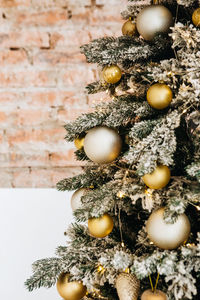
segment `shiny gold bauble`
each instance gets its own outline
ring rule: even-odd
[[[110,65],[112,66],[108,66],[104,67],[103,72],[102,70],[103,78],[107,83],[114,84],[118,82],[121,78],[122,74],[121,69],[116,65]]]
[[[197,8],[193,13],[192,18],[193,24],[198,27],[200,27],[200,8]]]
[[[61,274],[57,282],[57,289],[60,296],[66,300],[79,300],[83,298],[86,294],[87,290],[85,286],[81,283],[83,282],[74,281],[70,282],[68,281],[69,277],[69,274],[63,274],[65,273]]]
[[[141,300],[167,300],[167,295],[161,291],[159,290],[154,291],[156,292],[152,292],[152,290],[148,289],[150,290],[146,290],[143,294],[142,293]]]
[[[75,147],[79,150],[83,148],[84,144],[84,137],[80,138],[82,137],[78,138],[77,137],[74,141]]]
[[[107,214],[104,214],[104,215],[98,218],[90,218],[88,221],[88,227],[90,234],[94,237],[99,238],[103,238],[110,234],[112,232],[114,224],[113,221],[112,217]]]
[[[165,84],[160,83],[156,83],[149,88],[147,92],[147,100],[150,106],[156,109],[160,110],[165,108],[168,107],[172,100],[173,96],[172,90]]]
[[[119,298],[119,300],[137,300],[139,295],[140,287],[140,282],[135,275],[131,274],[124,273],[120,273],[117,278],[116,281],[116,287]]]
[[[139,33],[145,40],[152,41],[157,33],[165,33],[169,32],[170,28],[173,24],[173,17],[170,11],[165,7],[161,5],[150,5],[152,6],[148,6],[141,10],[137,17],[136,23],[137,29]]]
[[[169,250],[175,249],[187,241],[190,233],[191,227],[188,217],[184,214],[179,215],[175,223],[166,223],[164,219],[164,214],[165,208],[163,207],[151,213],[146,225],[146,229],[149,239],[157,246],[162,249]]]
[[[122,143],[122,141],[119,135],[116,130],[109,128],[105,126],[99,126],[89,130],[85,137],[84,142],[84,150],[89,159],[96,163],[103,164],[111,162],[115,160],[119,155],[121,151]]]
[[[85,193],[89,190],[85,188],[81,188],[77,190],[72,194],[71,201],[71,207],[73,211],[74,211],[81,208],[82,207],[81,198],[81,197],[85,195]]]
[[[126,21],[123,25],[122,30],[122,34],[125,36],[133,36],[137,34],[137,30],[135,22],[134,24],[131,20]]]
[[[150,174],[147,174],[142,177],[142,178],[144,182],[149,188],[154,189],[159,189],[163,188],[169,183],[171,176],[170,169],[166,166],[162,165],[158,165],[154,171]]]

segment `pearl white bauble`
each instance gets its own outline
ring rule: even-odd
[[[151,214],[148,220],[146,225],[146,229],[149,239],[157,246],[162,249],[169,250],[175,249],[185,242],[186,242],[188,238],[190,233],[191,227],[188,217],[184,214],[179,215],[178,218],[174,224],[168,223],[165,222],[164,217],[164,207],[162,207]]]
[[[74,211],[81,208],[82,204],[81,202],[81,198],[87,191],[87,189],[85,188],[81,188],[77,190],[73,193],[73,194],[71,198],[71,207],[73,211]]]
[[[119,155],[121,151],[122,143],[121,137],[119,135],[116,130],[109,128],[105,126],[99,126],[89,130],[85,137],[84,142],[84,150],[86,154],[89,159],[96,163],[103,164],[111,162],[115,160]]]
[[[145,40],[152,41],[157,33],[165,33],[169,32],[170,28],[173,24],[173,17],[170,11],[165,7],[161,5],[150,5],[152,6],[148,6],[141,10],[137,17],[136,23],[137,29],[139,33]]]

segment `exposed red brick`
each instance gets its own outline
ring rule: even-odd
[[[123,21],[120,16],[120,11],[124,9],[124,1],[108,0],[58,0],[54,1],[46,0],[0,0],[1,13],[0,18],[0,123],[0,187],[54,187],[58,181],[66,177],[70,177],[82,171],[83,162],[76,161],[74,154],[75,148],[73,144],[67,143],[64,139],[66,132],[62,126],[67,122],[73,120],[81,114],[92,110],[92,104],[107,100],[108,96],[104,93],[88,96],[85,92],[85,85],[99,78],[98,69],[96,65],[87,64],[84,56],[80,52],[80,46],[102,36],[120,36]]]

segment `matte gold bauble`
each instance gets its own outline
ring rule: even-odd
[[[125,36],[133,36],[137,34],[137,30],[135,22],[134,24],[131,20],[126,21],[123,25],[122,30],[122,34]]]
[[[112,66],[108,66],[104,67],[103,72],[102,70],[104,80],[108,83],[113,84],[117,83],[121,78],[122,74],[121,69],[116,65],[110,65]]]
[[[173,24],[173,17],[170,11],[165,7],[161,5],[150,5],[152,6],[148,6],[141,10],[137,17],[136,23],[137,29],[140,34],[145,40],[152,41],[156,35],[156,34],[161,33],[165,33],[169,32],[170,28]]]
[[[75,147],[79,150],[83,148],[84,144],[84,137],[79,137],[81,138],[76,138],[74,141]]]
[[[156,109],[160,110],[165,108],[168,107],[172,100],[173,96],[172,90],[165,84],[157,83],[156,83],[149,88],[147,92],[147,100],[150,106]]]
[[[99,238],[103,238],[110,234],[113,229],[114,224],[113,221],[112,217],[107,214],[104,214],[104,215],[98,218],[92,218],[88,220],[88,227],[90,234],[94,237]]]
[[[68,281],[69,277],[69,274],[63,274],[65,273],[61,274],[57,282],[57,289],[60,296],[66,300],[79,300],[83,298],[86,294],[87,290],[85,286],[81,283],[83,282],[74,281],[70,282]]]
[[[198,27],[200,27],[200,8],[197,8],[193,13],[192,18],[193,24]]]
[[[86,135],[84,141],[84,150],[86,154],[89,159],[96,163],[103,164],[111,162],[115,160],[119,155],[121,151],[122,143],[122,141],[119,135],[116,130],[104,126],[101,126],[90,129]]]
[[[160,165],[156,167],[156,168],[151,174],[147,174],[142,177],[142,178],[144,182],[149,188],[154,189],[159,189],[163,188],[169,183],[171,175],[170,171],[168,167],[163,165]]]
[[[149,239],[157,246],[162,249],[169,250],[175,249],[188,240],[189,234],[190,234],[191,226],[188,217],[184,214],[179,215],[175,223],[166,223],[164,219],[164,208],[160,208],[152,213],[149,218],[146,225],[146,229]]]
[[[117,278],[116,281],[116,287],[118,295],[120,300],[137,300],[138,298],[139,293],[140,289],[140,282],[135,275],[124,273],[120,273]]]
[[[84,196],[87,191],[87,189],[85,188],[81,188],[77,190],[72,194],[71,201],[71,207],[73,211],[74,211],[81,208],[82,204],[81,201],[81,197]]]
[[[156,292],[152,292],[152,290],[148,289],[150,290],[146,290],[143,294],[142,293],[141,300],[167,300],[167,295],[161,291],[159,290],[154,291]]]

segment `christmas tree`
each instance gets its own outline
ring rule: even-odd
[[[76,223],[71,224],[66,233],[68,237],[67,245],[58,247],[54,258],[42,259],[33,264],[33,276],[25,282],[30,291],[43,286],[48,288],[55,284],[61,297],[66,300],[94,299],[147,300],[171,300],[200,299],[200,153],[200,14],[199,1],[187,0],[137,1],[137,4],[130,0],[129,6],[121,13],[125,21],[122,30],[123,35],[117,38],[107,37],[97,39],[80,48],[89,63],[97,63],[101,68],[99,81],[87,85],[87,93],[92,94],[105,91],[110,95],[110,101],[103,101],[95,107],[94,111],[81,116],[73,122],[66,124],[66,141],[74,141],[77,148],[75,154],[77,159],[87,161],[83,174],[64,179],[57,184],[58,191],[76,190],[71,199],[71,204]]]

